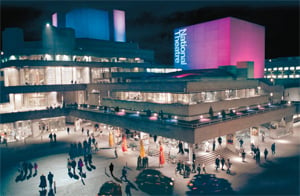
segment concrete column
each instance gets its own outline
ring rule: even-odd
[[[227,147],[230,151],[235,152],[236,152],[236,146],[235,148],[237,140],[236,138],[236,134],[234,133],[231,134],[227,134],[226,137],[226,149]]]

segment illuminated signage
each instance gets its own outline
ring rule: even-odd
[[[187,46],[187,38],[186,40],[187,34],[187,30],[185,27],[184,29],[180,29],[174,33],[174,50],[175,58],[174,56],[175,64],[186,65],[187,65],[187,50],[186,52]]]

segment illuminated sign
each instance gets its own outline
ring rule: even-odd
[[[265,44],[265,28],[262,26],[232,17],[227,17],[185,27],[178,28],[174,30],[174,64],[175,68],[180,68],[184,70],[199,69],[216,69],[220,66],[235,65],[236,67],[238,62],[253,62],[252,68],[249,63],[248,69],[251,70],[250,78],[263,78],[264,74]]]
[[[174,44],[175,64],[186,65],[187,65],[187,50],[186,52],[187,46],[187,38],[186,40],[187,34],[187,29],[185,28],[181,29],[177,30],[179,31],[175,31],[174,36]]]

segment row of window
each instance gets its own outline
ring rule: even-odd
[[[278,71],[289,70],[300,70],[300,66],[289,66],[291,67],[285,66],[287,67],[277,67],[269,68],[265,68],[264,71],[273,71],[271,70],[275,71],[280,70]]]
[[[83,56],[69,55],[63,55],[59,54],[55,55],[45,54],[46,55],[40,54],[38,55],[28,55],[30,56],[22,55],[18,56],[14,55],[12,55],[7,59],[2,59],[2,61],[3,63],[8,61],[9,60],[37,60],[54,61],[52,60],[59,61],[66,61],[85,62],[117,62],[122,63],[120,62],[133,63],[144,63],[144,60],[140,58],[136,57],[136,58],[114,57],[109,57],[111,58],[105,57]]]

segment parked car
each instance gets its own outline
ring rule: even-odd
[[[121,196],[122,194],[121,185],[112,181],[108,181],[104,183],[101,187],[99,191],[97,196]]]
[[[166,176],[161,173],[160,171],[152,169],[145,169],[138,175],[135,181],[135,182],[141,190],[146,191],[144,192],[155,193],[153,192],[161,193],[170,194],[173,192],[174,184],[174,179]]]
[[[189,194],[217,194],[221,195],[232,194],[234,193],[231,187],[231,185],[226,179],[218,178],[213,174],[199,174],[201,175],[196,175],[188,182],[187,186],[190,190]]]

